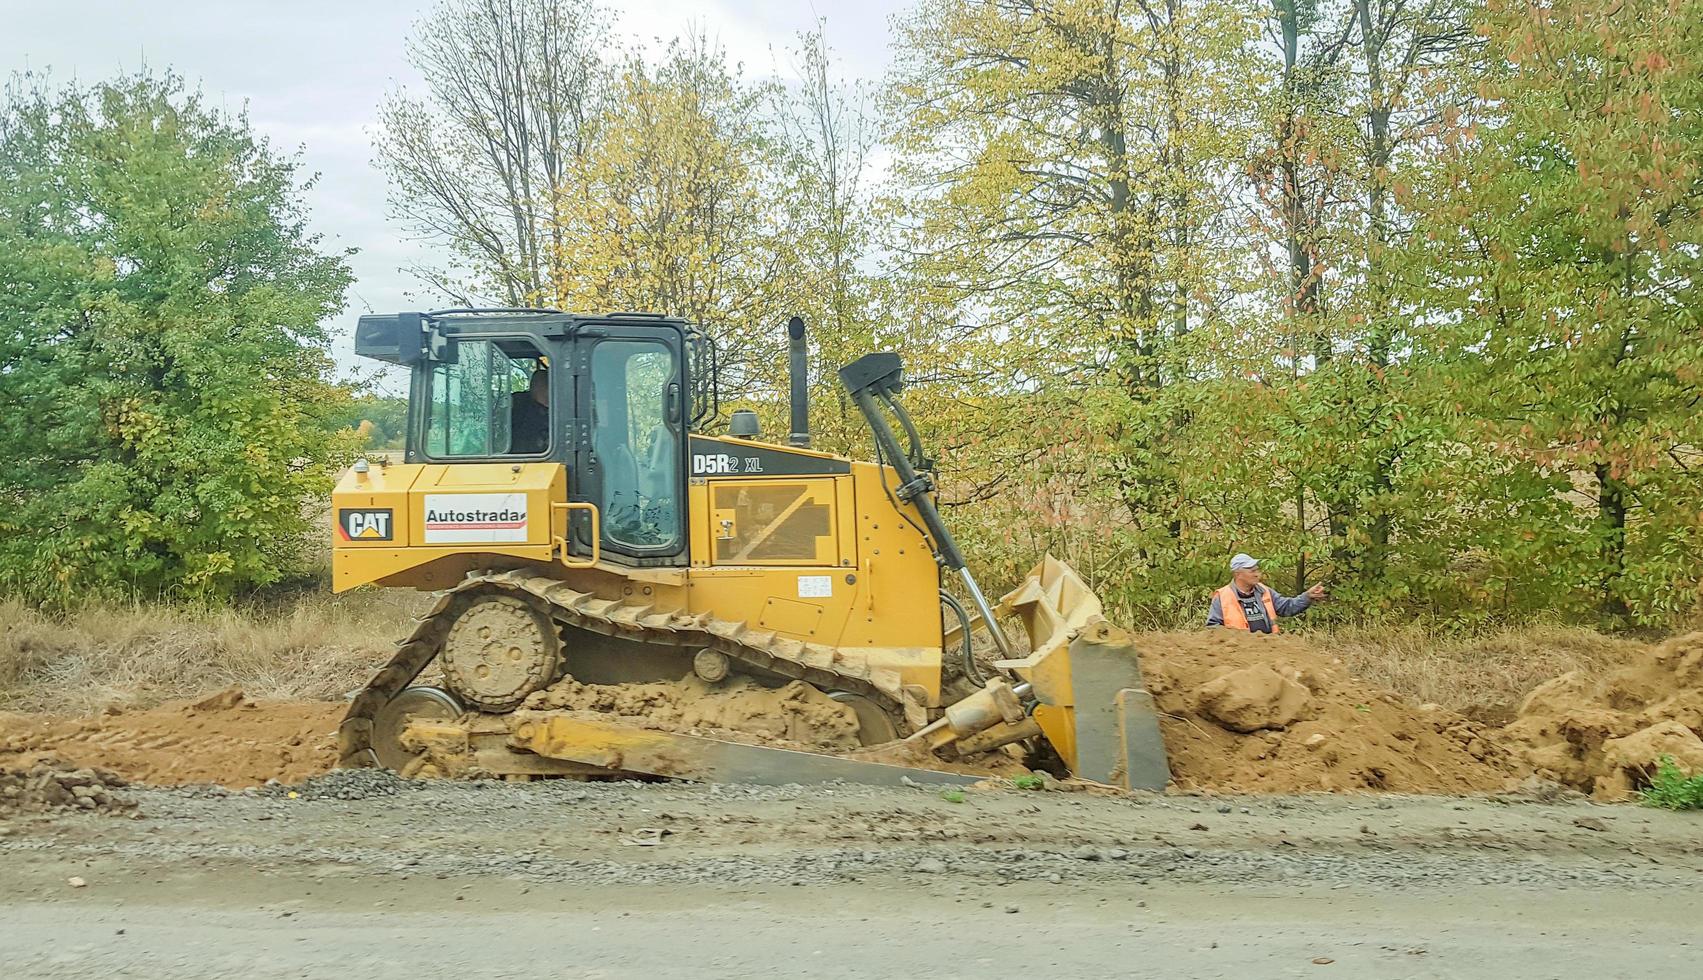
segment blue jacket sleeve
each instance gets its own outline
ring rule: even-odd
[[[1223,625],[1222,611],[1220,599],[1218,595],[1214,593],[1210,603],[1209,612],[1206,622],[1206,627],[1219,627]]]
[[[1305,612],[1311,606],[1311,599],[1304,594],[1293,597],[1286,597],[1272,589],[1271,592],[1277,614],[1281,617],[1291,617]]]

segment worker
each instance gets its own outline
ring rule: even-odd
[[[514,392],[511,396],[511,429],[510,452],[516,454],[532,454],[544,452],[548,448],[549,436],[549,372],[547,366],[540,366],[531,373],[527,392]]]
[[[1313,602],[1325,599],[1327,594],[1322,584],[1315,584],[1297,597],[1285,597],[1263,583],[1259,560],[1240,552],[1230,560],[1232,581],[1213,594],[1206,626],[1222,627],[1269,634],[1279,632],[1276,619],[1302,614]]]

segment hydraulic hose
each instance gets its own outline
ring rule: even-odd
[[[978,686],[984,685],[987,679],[980,671],[974,657],[970,617],[961,603],[950,593],[942,589],[940,593],[942,604],[955,614],[960,624],[961,636],[961,653],[962,665],[965,676]]]

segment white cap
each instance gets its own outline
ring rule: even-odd
[[[1238,553],[1230,560],[1230,569],[1233,571],[1258,568],[1260,561],[1244,553]]]

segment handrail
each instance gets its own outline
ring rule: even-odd
[[[558,549],[561,562],[568,568],[590,568],[599,563],[601,534],[599,509],[594,503],[586,501],[578,502],[551,502],[552,513],[558,510],[569,512],[576,510],[586,511],[590,515],[592,552],[588,559],[576,559],[571,556],[569,542],[566,536],[552,536],[553,546]],[[564,533],[569,523],[565,520],[564,525]]]

